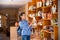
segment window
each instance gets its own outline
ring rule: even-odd
[[[1,24],[1,19],[0,22]]]
[[[0,26],[1,28],[1,23]]]
[[[1,20],[1,16],[0,14],[0,18]]]
[[[0,16],[0,28],[1,26],[1,14]]]

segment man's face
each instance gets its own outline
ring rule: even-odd
[[[26,15],[24,13],[21,17],[23,20],[26,19]]]

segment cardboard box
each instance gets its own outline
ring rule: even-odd
[[[10,40],[17,40],[17,27],[10,27]]]

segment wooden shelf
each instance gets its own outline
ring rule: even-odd
[[[54,28],[54,40],[58,40],[58,26],[55,25]]]
[[[57,12],[53,14],[53,19],[57,19],[58,17],[58,12]]]
[[[50,19],[41,19],[44,20],[52,20]]]
[[[36,0],[36,2],[43,1],[41,0]]]
[[[45,13],[47,13],[51,11],[50,7],[51,8],[50,6],[45,6],[47,7],[42,7],[42,11]]]
[[[47,30],[42,30],[44,32],[51,33],[51,34],[55,32],[51,32]]]
[[[49,6],[43,6],[36,9],[38,10],[42,10],[46,12],[47,9],[48,10],[49,10],[48,12],[47,10],[48,13],[50,11],[50,7],[51,9],[52,5]]]
[[[28,16],[28,21],[31,22],[32,22],[33,18],[29,17]]]
[[[51,32],[47,30],[42,30],[43,34],[43,37],[49,37],[50,35],[50,38],[52,33],[54,36],[54,40],[58,40],[58,28],[55,24],[54,26],[54,30],[55,31]]]
[[[42,25],[43,23],[43,26],[51,25],[51,21],[49,20],[43,20]]]
[[[58,28],[54,27],[54,31],[52,32],[51,32],[47,30],[43,30],[43,27],[46,26],[54,26],[52,25],[51,24],[51,20],[53,19],[55,19],[53,20],[58,19],[58,4],[57,0],[53,0],[53,4],[55,4],[57,9],[56,13],[52,13],[51,10],[51,9],[53,5],[45,6],[43,6],[43,2],[41,7],[37,7],[37,3],[41,1],[44,2],[46,0],[32,0],[32,1],[28,6],[28,7],[32,5],[35,6],[36,6],[36,10],[30,11],[29,9],[28,11],[28,15],[31,14],[36,13],[34,14],[38,14],[39,10],[40,11],[45,14],[47,14],[42,16],[44,17],[36,16],[35,17],[38,22],[37,23],[41,20],[42,20],[41,23],[42,21],[42,26],[38,25],[38,23],[35,27],[34,26],[35,30],[39,30],[41,28],[42,29],[44,33],[44,37],[43,38],[45,37],[46,38],[50,37],[51,39],[51,35],[53,32],[54,36],[54,40],[55,40],[59,39],[57,37],[58,32]],[[31,21],[34,20],[32,18],[28,18],[30,22]],[[42,18],[45,17],[44,19]],[[50,13],[51,13],[51,14],[50,15]],[[49,19],[49,17],[50,17],[50,18]]]
[[[42,17],[38,16],[36,16],[36,19],[37,21],[42,19]]]
[[[29,10],[29,12],[36,12],[36,10]]]
[[[32,0],[32,5],[35,6],[36,6],[36,0]]]
[[[40,8],[36,8],[38,9],[42,9],[42,7],[38,7]]]
[[[32,2],[28,2],[28,9],[32,4]]]

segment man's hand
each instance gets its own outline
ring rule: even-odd
[[[18,23],[16,21],[15,26],[18,27]]]

